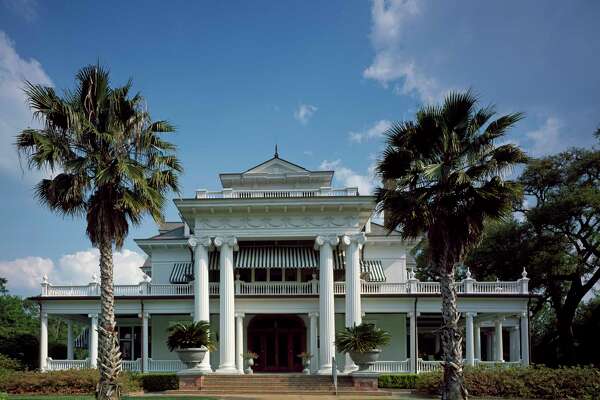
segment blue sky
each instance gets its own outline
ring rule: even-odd
[[[115,85],[133,77],[135,88],[143,93],[154,118],[171,120],[178,129],[173,138],[185,168],[182,194],[190,197],[197,188],[218,189],[217,173],[242,171],[272,156],[274,145],[278,142],[281,156],[311,169],[336,168],[336,186],[359,186],[364,193],[376,184],[371,175],[374,159],[382,147],[381,132],[393,121],[411,118],[418,105],[438,101],[448,90],[471,88],[481,96],[482,104],[495,103],[499,112],[524,111],[527,116],[509,136],[532,155],[543,155],[574,146],[592,146],[592,133],[600,123],[600,27],[600,3],[595,1],[339,1],[317,2],[293,1],[47,2],[32,0],[0,0],[0,188],[2,196],[0,242],[0,276],[8,276],[12,292],[26,294],[36,291],[40,276],[47,272],[52,282],[86,283],[97,266],[97,256],[84,235],[84,221],[67,219],[52,214],[32,200],[32,186],[39,175],[22,170],[11,144],[19,130],[33,123],[20,89],[25,78],[61,89],[72,87],[76,69],[98,60],[110,68]],[[149,219],[141,227],[133,229],[123,251],[116,256],[118,281],[139,280],[134,268],[144,259],[131,238],[153,235],[156,227]],[[167,219],[176,218],[175,209],[168,207]]]

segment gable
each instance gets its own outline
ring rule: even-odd
[[[244,172],[243,175],[250,174],[270,174],[279,175],[293,173],[308,173],[309,171],[297,165],[282,159],[275,157],[254,167]]]

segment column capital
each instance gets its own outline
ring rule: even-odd
[[[212,243],[212,239],[211,238],[207,236],[197,237],[193,236],[195,237],[190,237],[188,240],[188,246],[193,249],[197,246],[200,245],[208,248]]]
[[[317,312],[309,312],[308,315],[310,318],[317,318],[319,317],[319,313]]]
[[[412,312],[407,312],[407,316],[410,318],[413,318],[415,314],[415,313],[411,311]],[[420,316],[420,312],[417,312],[416,315],[418,317]]]
[[[138,313],[138,318],[146,319],[150,319],[150,313],[148,312],[144,312],[142,313]]]
[[[522,312],[521,311],[520,317],[523,318],[527,318],[528,316],[528,312],[526,311]]]
[[[43,319],[47,319],[48,318],[48,314],[47,312],[42,312],[40,315]]]
[[[497,324],[501,324],[505,319],[504,317],[498,317],[494,319],[494,323]]]
[[[243,312],[235,312],[234,316],[236,317],[234,318],[243,318],[245,317],[245,313]]]
[[[473,318],[477,316],[477,313],[475,312],[465,312],[465,316],[471,318]]]
[[[236,246],[238,242],[236,237],[232,235],[227,235],[229,236],[219,236],[215,237],[214,241],[214,245],[219,248],[223,246],[224,245],[226,245],[230,247],[234,247]]]
[[[357,244],[360,246],[364,245],[367,239],[365,233],[363,232],[359,232],[361,233],[347,235],[343,235],[341,238],[341,243],[347,246],[348,246],[353,243]]]
[[[98,318],[98,314],[96,313],[92,313],[88,314],[88,317],[93,319],[97,319]]]
[[[335,246],[339,243],[339,239],[338,236],[334,235],[320,235],[316,237],[315,242],[315,247],[321,247],[325,245]]]

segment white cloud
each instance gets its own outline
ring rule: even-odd
[[[392,123],[387,120],[380,120],[375,122],[371,127],[363,131],[356,132],[352,131],[348,134],[350,142],[360,143],[364,141],[377,138],[382,137],[385,132],[391,127]]]
[[[7,278],[9,291],[14,294],[25,295],[31,295],[39,293],[41,279],[47,274],[50,283],[60,285],[84,285],[90,282],[93,274],[99,275],[99,251],[94,248],[62,256],[57,263],[48,258],[36,257],[31,256],[10,261],[0,261],[0,277]],[[139,268],[144,263],[145,257],[139,253],[126,249],[114,252],[113,256],[114,270],[114,284],[138,284],[143,278],[143,274]]]
[[[294,112],[294,118],[303,124],[306,125],[313,116],[314,114],[318,109],[316,106],[307,104],[302,104],[298,106],[298,107]]]
[[[375,163],[371,164],[366,174],[362,175],[343,165],[340,159],[331,161],[325,160],[321,163],[319,168],[322,170],[331,170],[335,171],[334,178],[338,181],[345,187],[357,187],[361,195],[367,195],[372,193],[377,183],[375,172]]]
[[[403,34],[409,21],[420,13],[418,2],[414,0],[374,0],[371,11],[373,23],[370,36],[375,53],[375,57],[371,65],[363,71],[363,76],[368,79],[372,79],[377,81],[387,88],[389,84],[395,82],[394,91],[399,94],[414,95],[422,101],[430,103],[440,100],[447,90],[442,89],[438,82],[421,71],[412,58],[403,49]]]
[[[555,117],[548,117],[539,129],[526,133],[526,137],[531,141],[531,153],[535,156],[541,156],[559,151],[564,147],[560,139],[560,130],[564,127],[564,123],[559,119]]]
[[[0,31],[0,172],[12,174],[22,174],[17,153],[14,145],[15,137],[21,130],[29,126],[37,126],[32,118],[32,114],[26,102],[26,98],[23,92],[24,81],[52,86],[52,82],[39,62],[34,59],[26,60],[17,53],[14,44],[4,32]]]

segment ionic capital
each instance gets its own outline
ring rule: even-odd
[[[245,313],[243,312],[235,312],[234,316],[236,317],[234,318],[243,318],[245,317]]]
[[[211,238],[207,236],[202,236],[204,237],[190,237],[188,240],[188,246],[193,249],[194,249],[199,245],[203,246],[207,248],[212,244],[212,242]]]
[[[335,246],[339,243],[339,239],[338,236],[334,235],[321,235],[316,237],[315,242],[315,246],[321,247],[325,245]]]
[[[230,247],[234,247],[236,246],[238,242],[236,237],[232,235],[228,236],[219,236],[214,239],[214,244],[217,248],[221,248],[224,244]]]
[[[138,313],[138,318],[145,319],[150,319],[150,313],[148,312],[144,312],[142,313]]]
[[[91,314],[88,314],[88,317],[92,319],[98,319],[98,314],[93,313],[89,313]]]
[[[341,241],[344,245],[348,246],[352,244],[356,244],[360,246],[364,245],[366,241],[366,236],[364,232],[361,232],[357,234],[347,235],[342,236]]]
[[[473,312],[466,312],[465,315],[466,317],[471,318],[475,318],[477,315],[477,313]]]
[[[308,314],[309,318],[317,318],[319,317],[319,313],[317,312],[309,312]]]

